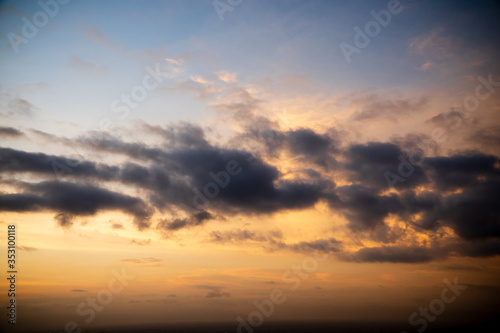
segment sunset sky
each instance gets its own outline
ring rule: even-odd
[[[19,332],[34,330],[61,332],[102,326],[208,322],[228,322],[236,333],[265,324],[280,321],[401,321],[400,331],[414,332],[441,323],[477,323],[499,316],[500,301],[500,19],[499,1],[392,0],[272,1],[257,0],[119,1],[0,1],[0,215],[2,331]],[[8,285],[6,269],[8,225],[16,225],[17,249],[17,324],[7,325]],[[467,286],[447,303],[435,321],[410,316],[442,296],[448,282]],[[270,315],[262,314],[262,323],[252,326],[258,304],[268,304],[279,293]],[[97,298],[95,311],[86,303]]]

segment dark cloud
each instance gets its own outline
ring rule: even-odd
[[[500,255],[500,240],[495,240],[475,241],[462,241],[440,247],[436,246],[429,247],[421,246],[392,246],[370,247],[365,247],[353,253],[340,253],[339,257],[344,260],[348,261],[367,262],[411,263],[422,263],[442,260],[448,257],[453,256],[482,257],[490,257]],[[443,266],[442,269],[459,270],[482,270],[474,266],[466,266],[456,265],[454,266]]]
[[[479,183],[481,178],[496,176],[500,176],[500,170],[496,165],[499,161],[497,157],[490,155],[486,155],[478,153],[472,153],[467,155],[456,155],[448,157],[434,157],[425,159],[424,163],[430,170],[435,184],[442,190],[451,190],[466,187],[470,187]]]
[[[304,241],[296,243],[288,244],[281,242],[272,242],[268,249],[272,250],[281,249],[285,249],[300,253],[309,253],[315,251],[325,253],[334,253],[340,251],[341,242],[333,238],[327,239],[320,239],[312,241]]]
[[[111,137],[105,133],[97,132],[93,132],[90,136],[77,139],[77,143],[94,151],[97,151],[128,156],[137,160],[146,160],[159,161],[164,153],[164,151],[158,148],[152,148],[140,143],[133,143],[125,142],[119,139]]]
[[[156,227],[158,231],[166,232],[166,236],[170,232],[190,227],[198,226],[204,224],[204,222],[215,218],[213,215],[206,211],[202,211],[195,214],[189,218],[179,219],[175,219],[172,221],[163,220],[158,223]]]
[[[411,221],[415,227],[427,230],[438,228],[438,220],[443,209],[442,196],[433,192],[425,191],[418,194],[412,191],[408,191],[401,195],[401,199],[405,207],[405,211],[402,215],[407,221]],[[411,214],[420,214],[419,219],[411,219]]]
[[[440,217],[443,221],[452,227],[459,236],[465,239],[496,238],[500,238],[500,179],[492,181],[480,181],[475,186],[464,189],[462,192],[450,195],[444,199],[444,208]]]
[[[191,188],[188,205],[193,206],[193,200],[198,200],[199,205],[206,204],[229,213],[243,212],[254,213],[270,213],[285,209],[295,209],[309,207],[321,198],[323,190],[331,185],[331,181],[321,181],[314,183],[287,181],[280,180],[280,173],[276,168],[267,164],[243,151],[222,149],[212,149],[210,150],[199,150],[177,151],[170,154],[168,163],[170,169],[178,172],[191,178],[191,186],[201,193],[195,199],[195,192]],[[230,176],[223,170],[227,170],[228,163],[234,164],[238,174]],[[220,185],[216,186],[218,181],[213,178],[218,177]],[[227,177],[220,174],[225,172]]]
[[[210,147],[210,145],[206,139],[204,130],[200,127],[189,123],[181,122],[175,126],[171,125],[172,126],[163,127],[156,125],[155,126],[144,123],[140,126],[148,133],[157,135],[164,139],[166,143],[169,147],[188,149],[196,148],[201,149]]]
[[[463,187],[459,187],[460,191],[444,196],[440,193],[428,192],[423,192],[416,196],[413,192],[406,192],[402,197],[402,201],[405,207],[404,213],[400,216],[410,221],[409,214],[420,214],[420,218],[413,222],[416,227],[428,230],[435,230],[441,226],[450,226],[461,238],[470,240],[475,239],[500,238],[500,181],[497,176],[485,178],[481,180],[473,180],[475,170],[491,170],[480,163],[477,167],[473,167],[469,174],[464,174],[460,181]],[[437,180],[437,184],[443,184],[447,187],[458,188],[449,180],[454,173],[461,175],[464,170],[469,170],[471,165],[458,163],[454,171],[443,175],[444,180]],[[450,160],[454,162],[453,156]]]
[[[64,213],[58,213],[54,218],[58,225],[64,228],[68,228],[72,227],[75,219],[75,216],[70,214]]]
[[[298,129],[300,130],[288,131],[287,140],[290,152],[295,155],[301,155],[310,160],[314,163],[326,167],[333,164],[334,160],[330,154],[336,150],[333,139],[329,136],[324,134],[320,135],[309,129]]]
[[[468,151],[460,154],[444,157],[433,157],[425,159],[424,166],[431,171],[435,172],[434,176],[434,180],[441,188],[446,189],[460,187],[467,187],[473,185],[477,180],[494,179],[500,177],[500,171],[499,164],[500,160],[497,156],[485,154],[477,151]],[[464,179],[467,175],[470,177]]]
[[[131,184],[152,190],[159,194],[161,194],[168,190],[170,184],[170,180],[167,172],[160,167],[155,165],[148,168],[132,163],[127,163],[121,168],[118,179],[122,182],[127,184]]]
[[[475,240],[461,243],[454,248],[455,252],[462,256],[477,257],[490,257],[500,255],[500,241],[497,239],[490,239],[488,240]]]
[[[401,169],[404,176],[408,173],[408,178],[404,177],[405,181],[396,183],[396,188],[405,188],[412,187],[427,182],[426,177],[423,171],[419,166],[411,165],[409,158],[401,149],[398,145],[391,143],[370,142],[366,144],[356,144],[352,145],[347,149],[345,167],[352,181],[363,185],[381,189],[387,189],[389,185],[386,178],[386,172],[390,172],[395,175],[400,175]]]
[[[42,173],[54,176],[62,174],[70,175],[76,177],[93,177],[105,180],[111,179],[118,172],[118,168],[96,163],[71,159],[52,155],[48,155],[41,153],[32,153],[20,151],[8,148],[0,148],[0,172],[23,172]]]
[[[87,292],[87,290],[79,289],[72,289],[71,292],[79,292],[77,293]]]
[[[343,213],[349,221],[349,227],[353,230],[363,230],[372,229],[379,225],[384,224],[384,219],[391,213],[397,214],[403,212],[404,207],[397,194],[382,195],[378,195],[376,190],[358,185],[350,185],[341,187],[336,190],[336,197],[330,201],[331,207]]]
[[[56,221],[63,227],[70,226],[72,220],[68,217],[73,215],[92,216],[100,211],[111,210],[120,210],[133,216],[135,225],[141,230],[149,227],[150,223],[149,219],[151,211],[145,202],[140,199],[107,190],[87,184],[51,181],[36,183],[23,183],[21,187],[25,190],[25,193],[15,194],[4,194],[0,195],[0,210],[21,212],[26,211],[50,210],[60,212],[56,217]]]
[[[379,262],[402,263],[420,263],[429,262],[439,258],[443,258],[443,254],[442,250],[424,247],[418,247],[410,246],[406,247],[398,246],[383,246],[381,247],[366,247],[361,249],[350,256],[347,260],[362,262]]]
[[[24,136],[24,133],[14,128],[10,127],[0,127],[0,136],[9,137],[15,137]]]
[[[187,123],[163,127],[143,124],[142,129],[162,140],[156,145],[125,141],[108,135],[77,138],[76,144],[97,154],[119,154],[127,157],[127,162],[116,166],[89,161],[82,157],[76,160],[67,157],[19,151],[11,148],[0,148],[0,181],[17,189],[16,193],[0,193],[0,211],[52,211],[59,226],[69,229],[78,217],[95,215],[102,211],[120,211],[133,217],[137,227],[142,230],[151,226],[150,217],[154,212],[169,215],[157,224],[155,229],[166,237],[178,230],[201,226],[209,220],[237,214],[267,214],[311,207],[324,200],[333,212],[342,214],[347,219],[350,232],[387,244],[396,242],[407,231],[388,226],[384,221],[391,216],[406,223],[417,232],[434,233],[438,236],[442,226],[451,227],[466,246],[450,250],[460,256],[488,256],[498,254],[497,245],[491,241],[500,239],[500,178],[498,157],[477,152],[467,152],[450,156],[427,156],[419,166],[409,164],[408,149],[418,148],[418,141],[423,137],[416,134],[388,142],[371,142],[363,144],[344,145],[334,130],[321,134],[306,128],[284,131],[266,118],[255,116],[252,104],[256,101],[247,101],[251,104],[238,110],[251,118],[246,127],[249,131],[243,138],[254,140],[258,124],[274,132],[264,144],[265,154],[251,154],[246,145],[217,145],[209,143],[202,128]],[[332,238],[307,242],[287,243],[279,231],[259,232],[246,229],[236,229],[231,231],[214,232],[210,235],[213,242],[256,242],[268,251],[285,250],[300,252],[319,251],[340,253],[340,243]],[[402,248],[398,256],[396,247],[385,246],[358,251],[352,260],[366,261],[421,262],[441,257],[442,253],[432,248]],[[286,177],[266,159],[272,152],[290,154],[299,165],[293,178]],[[391,192],[384,174],[387,170],[399,175],[401,167],[413,169]],[[336,188],[330,170],[349,183]],[[27,183],[20,180],[23,173],[27,174],[26,179],[41,178],[39,182]],[[58,168],[63,169],[65,178],[55,181]],[[144,245],[150,242],[131,240],[132,244]],[[67,146],[69,139],[54,138]],[[114,223],[113,228],[123,228],[122,224]],[[140,194],[141,198],[130,195],[133,191]]]
[[[220,231],[214,231],[210,233],[211,241],[220,243],[231,242],[251,241],[260,242],[266,242],[275,243],[283,237],[282,232],[278,231],[261,232],[244,229],[237,229],[235,230],[222,232]]]
[[[261,121],[253,124],[247,128],[248,133],[242,138],[250,138],[265,146],[266,154],[277,158],[281,152],[286,152],[292,156],[300,158],[301,162],[319,165],[327,169],[333,167],[335,163],[334,153],[338,152],[338,134],[333,128],[327,133],[323,134],[319,134],[310,129],[303,128],[287,131],[282,131],[278,129],[276,124]]]

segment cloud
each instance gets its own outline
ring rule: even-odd
[[[340,251],[341,242],[333,238],[327,239],[320,239],[312,241],[300,241],[302,242],[288,244],[283,242],[271,242],[271,246],[266,247],[272,251],[286,249],[294,252],[303,253],[309,253],[315,251],[325,253],[335,253]]]
[[[111,228],[116,229],[124,229],[124,227],[122,223],[117,221],[112,220],[108,221],[111,223]]]
[[[482,239],[478,240],[472,240],[467,242],[463,242],[458,245],[454,248],[455,252],[463,256],[474,257],[491,257],[495,256],[500,255],[500,241],[497,239]]]
[[[172,64],[178,65],[180,64],[179,61],[178,61],[174,59],[169,58],[165,58],[164,60]]]
[[[428,103],[429,99],[424,96],[416,99],[414,98],[390,98],[381,96],[377,94],[370,94],[370,95],[354,98],[352,102],[357,110],[352,116],[353,121],[371,121],[375,119],[387,119],[395,121],[402,116],[410,116],[422,110]]]
[[[444,200],[444,207],[440,214],[439,218],[452,227],[459,236],[465,239],[477,239],[500,238],[500,179],[492,181],[479,181],[471,187],[464,189],[461,193],[457,193],[447,196]]]
[[[345,154],[346,158],[344,165],[350,180],[355,183],[380,189],[386,189],[389,185],[385,176],[386,172],[390,172],[396,175],[400,174],[398,168],[401,162],[404,160],[405,165],[409,165],[407,153],[406,155],[398,145],[392,143],[372,142],[365,144],[354,144],[348,147]],[[397,183],[396,187],[405,188],[411,187],[428,182],[422,169],[418,166],[409,166],[414,170],[411,176],[401,183]]]
[[[171,232],[186,228],[192,227],[199,226],[203,224],[207,221],[215,218],[213,215],[206,211],[202,211],[191,216],[193,217],[182,219],[176,219],[172,221],[162,220],[157,224],[156,229],[162,232],[167,236]]]
[[[0,172],[25,172],[38,173],[56,176],[57,172],[65,171],[75,177],[96,177],[102,179],[111,179],[118,169],[104,165],[99,165],[92,162],[82,161],[78,161],[73,159],[40,153],[33,153],[25,152],[8,148],[0,148],[0,160],[3,162],[0,166]]]
[[[453,129],[459,127],[464,119],[468,118],[468,115],[465,115],[462,109],[457,107],[453,107],[446,112],[441,113],[427,120],[427,122],[431,122],[437,126],[440,126],[448,128],[449,127]]]
[[[75,217],[74,215],[63,213],[58,213],[54,218],[58,225],[64,228],[70,228],[73,226]]]
[[[362,230],[373,229],[379,225],[384,224],[384,219],[390,214],[396,214],[403,211],[404,207],[398,196],[394,194],[386,195],[378,195],[375,190],[359,185],[342,186],[335,191],[337,198],[330,201],[330,205],[335,209],[339,210],[346,216],[349,222],[349,227],[353,230]]]
[[[283,237],[282,233],[279,231],[270,231],[265,233],[263,232],[256,231],[244,229],[234,229],[236,230],[222,232],[220,231],[214,231],[210,233],[211,241],[219,243],[234,242],[250,241],[259,242],[270,242],[274,243]]]
[[[24,133],[14,128],[10,127],[0,127],[0,137],[17,137],[24,136]]]
[[[19,115],[20,116],[30,117],[34,115],[34,110],[37,109],[33,104],[28,101],[24,99],[18,98],[14,98],[8,102],[7,107],[11,111],[7,113],[7,116]]]
[[[283,235],[281,231],[277,230],[263,232],[245,229],[236,229],[231,231],[214,231],[210,233],[210,241],[217,243],[225,243],[229,242],[234,243],[251,242],[258,243],[262,243],[264,248],[269,251],[286,250],[301,253],[306,253],[314,251],[317,251],[325,253],[332,253],[340,251],[341,242],[333,238],[325,239],[319,239],[312,241],[304,241],[296,243],[287,243],[283,241]]]
[[[130,242],[130,244],[141,245],[141,246],[148,245],[151,243],[151,239],[145,240],[140,240],[132,239]]]
[[[263,119],[258,118],[248,126],[246,135],[240,137],[240,140],[253,140],[265,146],[265,153],[270,156],[275,157],[279,157],[281,152],[285,152],[293,158],[299,158],[301,163],[322,166],[326,171],[335,166],[334,153],[338,152],[338,136],[334,129],[330,129],[328,133],[319,134],[310,129],[302,128],[286,131],[282,131],[275,128],[275,124]]]
[[[237,78],[237,74],[236,73],[232,73],[225,71],[217,71],[219,72],[215,72],[215,74],[219,80],[220,80],[227,83],[234,83],[237,81],[236,76]]]
[[[193,287],[201,289],[207,289],[210,291],[206,294],[205,298],[213,298],[230,297],[230,293],[220,291],[225,287],[220,286],[208,285],[196,285]]]
[[[196,93],[198,99],[205,99],[220,91],[219,89],[215,87],[212,83],[198,76],[199,77],[192,77],[187,80],[181,81],[178,82],[178,85],[181,90]]]
[[[210,293],[209,291],[205,297],[208,298],[212,298],[229,297],[230,295],[230,293],[225,292],[221,292],[211,291]]]
[[[430,61],[428,61],[426,62],[419,67],[417,69],[421,71],[426,72],[434,66],[434,63]]]
[[[229,94],[226,100],[212,105],[215,110],[234,119],[238,121],[245,122],[249,124],[254,122],[255,118],[255,111],[262,105],[262,101],[257,98],[245,89],[241,88],[234,88]]]
[[[470,153],[466,155],[456,155],[448,157],[433,157],[425,159],[424,164],[431,170],[435,185],[442,190],[448,190],[466,187],[470,187],[478,183],[479,179],[486,177],[500,176],[500,169],[496,166],[499,161],[497,157],[491,155],[487,155],[479,153]]]
[[[483,128],[472,133],[468,138],[473,141],[478,143],[483,146],[492,146],[496,147],[500,146],[500,126],[494,126],[490,127]]]
[[[408,166],[408,155],[403,149],[415,147],[421,138],[417,133],[389,142],[345,143],[335,130],[320,133],[310,128],[300,128],[284,131],[274,129],[274,143],[265,143],[264,150],[289,154],[297,166],[291,177],[282,173],[276,159],[266,157],[265,153],[254,154],[244,143],[255,138],[254,123],[250,123],[236,143],[213,143],[206,137],[204,128],[187,123],[165,126],[143,124],[138,128],[155,138],[155,144],[128,142],[116,137],[106,136],[101,137],[81,136],[75,140],[56,138],[65,144],[73,142],[97,156],[111,154],[125,156],[127,162],[115,165],[93,162],[81,156],[77,161],[68,157],[20,151],[10,148],[0,148],[0,182],[7,184],[16,191],[0,194],[0,211],[50,211],[55,213],[55,221],[63,228],[73,227],[78,217],[92,216],[107,211],[119,211],[132,217],[137,228],[143,231],[151,226],[152,218],[159,216],[154,230],[166,238],[177,231],[201,227],[208,221],[238,214],[259,215],[309,208],[320,202],[326,203],[333,214],[341,214],[347,221],[347,231],[357,237],[395,246],[400,238],[419,233],[439,235],[443,227],[450,227],[463,244],[478,240],[495,240],[500,238],[499,214],[500,178],[498,157],[477,151],[468,151],[448,156],[430,155],[418,166],[410,165],[414,172],[391,190],[384,175],[387,170],[397,175],[402,164]],[[249,228],[211,232],[210,241],[219,243],[240,242],[253,243],[269,251],[285,250],[299,252],[322,250],[333,253],[342,253],[341,243],[326,235],[324,239],[289,243],[279,231],[261,232]],[[475,247],[468,252],[456,251],[457,255],[486,256],[497,253],[494,244],[482,250]],[[70,167],[57,182],[53,164]],[[368,260],[375,250],[358,253],[362,261]],[[273,124],[265,118],[252,118],[271,129]],[[384,248],[377,253],[390,259],[391,248]],[[151,240],[130,240],[130,244],[147,245]],[[405,228],[389,224],[390,219],[405,223]],[[230,162],[238,173],[230,175],[226,170]],[[340,187],[334,183],[337,178],[343,183]],[[115,223],[114,229],[123,227],[122,223]]]
[[[88,292],[87,290],[79,289],[72,289],[71,292],[75,292],[79,293]]]
[[[134,222],[139,230],[148,228],[150,224],[149,220],[151,211],[145,202],[138,198],[133,197],[86,184],[71,183],[69,182],[46,181],[38,183],[23,183],[18,185],[26,191],[24,193],[8,194],[0,194],[0,210],[21,212],[46,210],[59,211],[55,218],[56,222],[63,227],[70,227],[73,223],[74,216],[92,216],[101,211],[108,210],[120,210],[133,216]]]
[[[348,258],[349,261],[368,262],[378,262],[401,263],[423,263],[432,261],[443,256],[442,255],[441,251],[432,248],[422,247],[414,247],[410,246],[406,247],[398,246],[383,246],[381,247],[366,247],[361,249]]]

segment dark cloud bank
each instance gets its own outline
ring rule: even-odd
[[[319,201],[327,202],[333,213],[342,214],[347,220],[349,230],[354,233],[365,233],[386,244],[380,247],[362,249],[357,252],[338,255],[345,260],[368,262],[396,262],[417,263],[435,260],[451,255],[482,257],[500,254],[500,179],[499,158],[476,151],[447,156],[428,157],[411,166],[412,172],[391,188],[384,174],[389,171],[395,175],[401,174],[400,165],[411,158],[398,144],[389,142],[370,142],[363,144],[344,144],[335,130],[320,134],[306,128],[282,132],[267,121],[259,130],[249,124],[247,133],[238,138],[242,143],[238,149],[215,145],[206,140],[203,128],[188,124],[166,127],[144,125],[142,129],[162,138],[162,146],[149,146],[138,142],[132,143],[108,136],[88,136],[74,140],[74,145],[101,154],[114,154],[126,157],[127,163],[115,165],[0,147],[0,183],[15,188],[16,193],[0,191],[0,211],[28,212],[39,211],[53,211],[58,224],[63,227],[71,227],[76,217],[91,216],[103,211],[119,211],[130,215],[139,230],[153,228],[167,236],[181,229],[198,227],[213,220],[240,213],[255,215],[311,207]],[[375,230],[388,230],[384,219],[393,215],[418,232],[434,233],[437,238],[442,227],[451,227],[459,237],[456,243],[422,247],[410,245],[403,247],[392,244],[398,238],[376,236]],[[279,237],[245,233],[241,231],[232,234],[212,233],[212,241],[261,241],[270,249],[305,251],[315,249],[315,243],[284,244]],[[298,160],[296,177],[284,179],[278,168],[268,162],[280,154],[286,154]],[[24,133],[14,128],[1,128],[3,135],[23,137]],[[350,181],[350,185],[336,186],[332,174],[337,174]],[[250,151],[245,143],[254,141],[260,145],[258,150]],[[156,222],[151,217],[156,213],[172,216]],[[340,253],[338,243],[327,251]],[[121,188],[133,189],[137,195],[131,194]]]

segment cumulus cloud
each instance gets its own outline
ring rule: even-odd
[[[55,217],[56,222],[62,227],[71,227],[73,224],[74,216],[92,216],[101,211],[112,210],[120,210],[133,216],[137,228],[141,230],[149,227],[150,223],[149,219],[151,212],[146,203],[140,199],[87,184],[82,184],[66,182],[50,181],[45,181],[38,183],[23,183],[18,185],[25,192],[10,194],[0,194],[0,210],[7,211],[23,212],[49,210],[59,212]]]
[[[417,134],[387,142],[345,143],[335,130],[320,133],[308,127],[282,131],[267,119],[255,116],[252,103],[259,103],[250,98],[244,105],[225,105],[234,112],[246,113],[250,118],[243,134],[238,137],[237,144],[215,143],[208,139],[203,128],[187,123],[165,126],[140,124],[139,129],[161,140],[157,145],[128,141],[112,136],[82,136],[72,141],[81,148],[90,150],[97,155],[121,155],[127,161],[113,165],[88,160],[82,156],[77,160],[66,157],[0,147],[0,182],[8,184],[13,191],[0,193],[0,210],[17,212],[52,211],[58,225],[65,228],[74,227],[75,218],[94,215],[106,211],[119,211],[130,216],[140,231],[154,226],[156,231],[167,237],[176,232],[200,227],[209,221],[239,214],[257,215],[309,208],[320,202],[326,203],[332,212],[341,215],[347,220],[347,231],[385,244],[351,254],[351,260],[418,262],[440,258],[442,253],[433,248],[406,248],[399,251],[398,239],[407,233],[388,224],[388,218],[403,222],[415,233],[438,233],[442,227],[450,227],[464,246],[462,250],[453,250],[456,255],[484,256],[493,255],[497,252],[496,242],[482,248],[474,242],[481,240],[495,241],[500,238],[500,186],[499,157],[479,151],[470,151],[441,156],[437,153],[412,166],[413,172],[394,188],[390,189],[384,174],[387,170],[398,175],[400,165],[410,160],[405,150],[414,146],[419,138]],[[304,252],[316,250],[342,254],[342,244],[328,235],[324,239],[289,243],[280,232],[257,232],[248,228],[229,231],[215,231],[210,234],[211,242],[253,242],[270,251],[281,250]],[[269,155],[277,152],[289,154],[298,165],[292,177],[287,177]],[[274,132],[270,140],[264,140],[263,150],[256,153],[243,143],[258,138],[257,123]],[[58,177],[53,165],[66,167],[63,177]],[[132,240],[132,244],[147,245],[150,241]],[[118,229],[124,226],[120,223],[112,223],[111,227]],[[336,186],[335,179],[341,179],[342,185]]]

